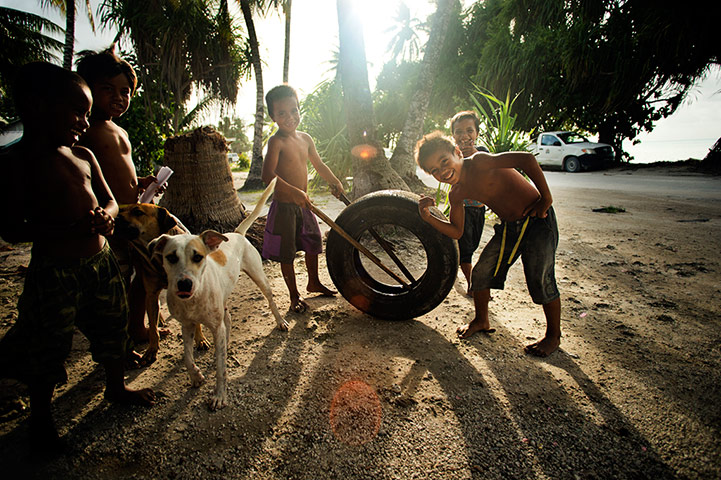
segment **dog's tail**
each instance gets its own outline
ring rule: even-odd
[[[269,197],[273,193],[277,178],[273,178],[262,194],[255,207],[248,217],[245,218],[235,230],[235,232],[245,235],[247,231],[260,214],[261,211]]]

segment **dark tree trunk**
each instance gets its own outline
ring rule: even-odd
[[[240,0],[240,4],[246,26],[248,33],[251,52],[251,61],[256,81],[256,110],[254,126],[254,131],[252,155],[250,169],[246,181],[240,190],[256,190],[264,188],[261,176],[262,164],[263,160],[262,153],[263,130],[264,116],[262,66],[260,57],[258,40],[254,26],[249,0]]]
[[[411,100],[403,129],[390,160],[390,164],[406,183],[414,190],[422,192],[425,186],[416,174],[416,163],[414,159],[414,150],[416,142],[422,137],[424,120],[430,99],[443,45],[445,40],[452,11],[453,0],[438,0],[435,16],[429,39],[425,47],[425,51],[416,85],[415,92]]]
[[[65,69],[72,70],[72,62],[74,53],[75,19],[76,13],[75,4],[75,0],[66,0],[66,25],[65,38],[63,62],[63,66]]]
[[[383,151],[382,146],[377,137],[368,78],[363,33],[353,9],[354,0],[337,0],[340,51],[339,56],[339,66],[345,106],[350,147],[354,153],[353,174],[353,197],[356,198],[371,192],[384,189],[409,189],[403,180],[391,167]]]
[[[288,83],[289,79],[289,70],[290,48],[291,12],[292,4],[292,0],[286,0],[284,7],[285,17],[285,42],[284,55],[283,78],[283,83]]]

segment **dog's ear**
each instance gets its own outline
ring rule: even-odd
[[[161,232],[168,232],[178,224],[176,218],[170,214],[168,210],[163,207],[157,207],[157,217],[159,228]]]
[[[228,238],[224,235],[216,231],[212,230],[206,230],[200,234],[200,237],[203,241],[206,246],[212,251],[216,250],[223,241],[228,241]]]
[[[148,250],[152,261],[156,261],[162,264],[162,254],[166,244],[170,237],[171,236],[166,235],[162,235],[151,241],[148,245]]]

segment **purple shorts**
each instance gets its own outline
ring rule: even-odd
[[[303,250],[307,254],[316,255],[322,253],[322,240],[317,220],[312,212],[295,204],[278,202],[274,200],[271,204],[267,217],[264,237],[262,254],[263,258],[275,260],[286,264],[293,263],[297,250]]]

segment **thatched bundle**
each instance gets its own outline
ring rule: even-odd
[[[191,232],[199,233],[206,229],[212,229],[222,232],[229,232],[234,230],[246,215],[244,207],[234,189],[232,175],[226,154],[227,148],[225,137],[211,127],[201,127],[189,133],[170,138],[166,141],[164,163],[174,171],[160,204],[176,215]]]

